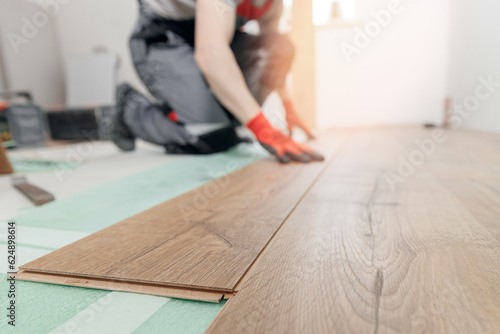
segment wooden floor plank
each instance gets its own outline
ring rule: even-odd
[[[274,161],[266,159],[244,169],[212,182],[200,188],[137,215],[20,267],[25,271],[139,283],[191,288],[208,291],[231,292],[258,255],[316,179],[318,174],[325,168],[325,163],[279,165]],[[316,146],[330,158],[345,139],[347,134],[341,133],[326,136]]]
[[[125,292],[160,296],[165,297],[176,298],[200,301],[218,303],[224,298],[224,293],[218,292],[205,291],[181,288],[175,288],[166,286],[147,284],[107,280],[102,279],[74,277],[50,274],[43,273],[29,272],[22,270],[15,274],[16,280],[21,280],[38,282],[79,287]]]
[[[423,129],[410,128],[359,131],[349,142],[294,211],[243,279],[237,294],[231,298],[209,329],[207,333],[264,333],[497,333],[500,329],[500,245],[496,228],[500,223],[498,195],[484,192],[480,201],[465,203],[469,193],[477,194],[473,180],[467,181],[467,165],[461,170],[455,163],[468,154],[476,156],[474,180],[488,181],[495,190],[500,186],[497,164],[499,147],[480,142],[485,139],[472,133],[451,133],[448,142],[440,145],[427,161],[393,190],[385,178],[387,172],[397,169],[398,156],[407,156],[415,150],[415,139],[427,138],[431,132]],[[476,142],[461,150],[456,149],[456,140],[461,137]],[[482,146],[483,154],[471,152]],[[451,187],[455,182],[461,185],[460,189]]]
[[[448,140],[443,145],[442,150],[447,151],[447,156],[437,156],[430,164],[430,170],[446,188],[450,190],[465,207],[469,209],[480,224],[500,240],[500,225],[497,218],[500,214],[500,136],[494,134],[469,131],[450,132]]]

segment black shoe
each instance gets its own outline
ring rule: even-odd
[[[123,151],[131,151],[135,150],[135,137],[132,133],[129,128],[126,124],[124,120],[125,114],[125,108],[129,99],[130,95],[135,91],[130,85],[125,83],[120,85],[117,89],[116,96],[117,105],[116,106],[116,112],[113,116],[113,119],[111,125],[110,137],[114,144]]]
[[[239,137],[233,126],[228,126],[200,136],[198,142],[195,144],[180,145],[175,143],[165,144],[166,153],[171,154],[188,154],[201,155],[212,154],[226,151],[235,146],[242,143],[252,143],[252,139]]]

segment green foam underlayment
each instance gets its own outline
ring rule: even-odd
[[[41,206],[14,218],[19,225],[93,233],[177,196],[231,172],[246,166],[264,157],[264,153],[253,146],[247,145],[242,145],[226,153],[181,159],[124,179],[118,180],[79,194]]]
[[[66,162],[62,161],[44,160],[29,159],[13,157],[9,159],[16,173],[30,173],[49,172],[56,171],[73,170],[79,168],[81,165],[81,163]]]
[[[137,334],[164,333],[201,333],[205,331],[219,312],[225,302],[218,304],[172,299],[132,333]]]
[[[7,281],[3,279],[0,282],[0,289],[2,297],[0,301],[1,308],[0,327],[0,333],[48,333],[74,316],[79,313],[93,303],[107,295],[109,291],[79,288],[39,283],[35,283],[20,281],[16,281],[16,290],[17,294],[16,303],[16,324],[15,328],[7,324],[7,292],[9,287]]]
[[[211,181],[248,165],[266,156],[263,152],[250,145],[243,145],[223,154],[179,159],[161,166],[96,188],[31,210],[14,218],[18,225],[45,229],[93,233]],[[85,317],[87,310],[100,300],[108,295],[110,291],[62,286],[38,283],[17,281],[16,286],[17,302],[17,316],[15,329],[8,325],[6,316],[8,281],[0,280],[0,328],[0,333],[47,333],[56,329],[58,333],[87,333],[80,328],[69,327],[65,330],[65,325],[77,317]],[[171,299],[165,303],[129,332],[140,333],[203,333],[208,327],[222,307],[224,303],[217,304]],[[134,305],[134,312],[141,313],[141,305]],[[41,252],[33,241],[32,248],[34,252]],[[18,252],[31,246],[25,242]],[[22,232],[18,241],[22,243]],[[92,334],[100,334],[94,330]],[[130,301],[134,300],[131,293]]]

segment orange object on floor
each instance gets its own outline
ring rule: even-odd
[[[2,140],[0,137],[0,174],[10,174],[14,173],[14,171],[8,159],[4,148],[2,144]]]

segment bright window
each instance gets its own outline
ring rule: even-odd
[[[355,14],[355,0],[313,0],[313,21],[315,25],[319,25],[328,23],[332,18],[334,12],[333,8],[336,8],[337,16],[336,18],[341,19],[350,19],[354,18]]]
[[[332,20],[334,12],[333,7],[335,6],[337,14],[337,19],[351,19],[355,18],[355,0],[295,0],[298,1],[313,1],[313,21],[315,25],[320,25],[325,24]],[[293,0],[283,0],[285,9],[286,17],[289,17],[292,5],[293,5]]]

